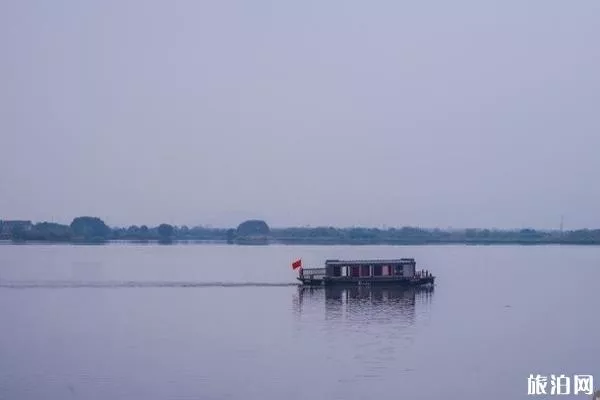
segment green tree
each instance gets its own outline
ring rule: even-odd
[[[174,227],[172,225],[166,224],[163,224],[159,225],[158,230],[159,235],[163,238],[169,238],[173,235],[174,231]]]
[[[228,229],[226,235],[227,239],[227,243],[231,244],[234,243],[235,237],[236,234],[234,229]]]
[[[26,233],[23,227],[19,225],[16,225],[11,228],[10,232],[11,238],[14,241],[20,241],[25,240],[26,237]]]
[[[82,237],[86,239],[105,239],[111,234],[111,230],[100,218],[87,216],[81,216],[83,217],[78,217],[73,220],[70,225],[71,230],[74,236],[78,237]]]
[[[266,222],[261,220],[248,220],[241,223],[237,228],[236,232],[238,236],[266,236],[270,234],[270,229]]]

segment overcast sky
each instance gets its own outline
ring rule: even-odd
[[[600,227],[600,0],[465,1],[332,0],[274,1],[258,0],[170,1],[0,0],[0,219],[46,220],[69,223],[77,215],[97,215],[111,225],[171,223],[231,227],[248,218],[264,218],[271,226],[318,225],[557,228],[564,214],[565,228]]]

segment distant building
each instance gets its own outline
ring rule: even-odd
[[[18,228],[22,229],[24,231],[28,231],[32,229],[33,225],[31,221],[21,220],[0,220],[0,235],[4,236],[8,236],[12,233],[13,229]]]

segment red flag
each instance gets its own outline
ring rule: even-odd
[[[298,268],[301,267],[301,259],[299,259],[295,261],[292,264],[293,271],[294,270]]]

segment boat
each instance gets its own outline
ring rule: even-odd
[[[399,259],[357,260],[342,260],[334,259],[326,260],[324,268],[302,268],[300,259],[291,264],[294,269],[299,268],[299,275],[297,279],[305,286],[319,286],[348,285],[353,286],[396,285],[413,286],[434,285],[435,277],[427,270],[416,270],[416,262],[414,258],[401,258]]]

